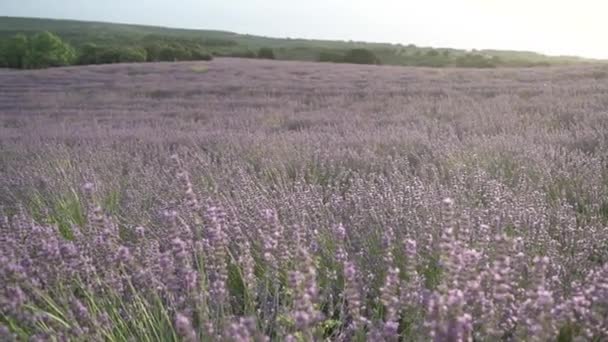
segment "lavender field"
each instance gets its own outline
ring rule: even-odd
[[[0,341],[65,341],[604,341],[608,340],[608,69],[604,66],[480,70],[408,68],[246,60],[220,58],[210,62],[163,63],[59,68],[39,71],[0,71]]]

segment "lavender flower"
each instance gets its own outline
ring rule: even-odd
[[[180,313],[176,313],[175,318],[175,328],[180,337],[186,342],[195,342],[198,340],[197,335],[195,331],[189,318],[185,315]]]

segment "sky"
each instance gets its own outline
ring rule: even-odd
[[[0,16],[19,16],[103,21],[187,28],[223,30],[274,37],[332,39],[415,44],[421,46],[446,47],[470,49],[502,49],[534,51],[554,55],[574,55],[596,58],[608,58],[608,1],[602,0],[370,0],[309,0],[303,1],[275,0],[24,0],[0,0]]]

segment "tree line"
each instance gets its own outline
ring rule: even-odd
[[[198,40],[156,35],[149,35],[134,42],[124,41],[120,42],[98,43],[104,41],[89,42],[82,44],[75,48],[55,34],[45,31],[29,36],[18,34],[8,39],[0,40],[0,67],[20,69],[30,69],[74,65],[176,61],[204,61],[211,60],[213,56],[272,59],[289,59],[280,48],[278,57],[272,48],[262,47],[256,52],[248,48],[235,49],[238,44],[233,41],[221,39],[212,39]],[[450,66],[461,67],[489,68],[501,66],[510,66],[507,62],[496,56],[490,57],[478,53],[452,54],[449,50],[429,49],[425,51],[412,48],[410,52],[394,50],[372,50],[363,48],[310,51],[318,55],[317,61],[324,62],[364,64],[387,64],[434,67],[446,67]]]
[[[7,39],[0,39],[0,68],[31,69],[76,65],[153,62],[168,61],[207,61],[212,59],[214,55],[208,51],[207,45],[216,46],[225,46],[230,43],[219,39],[208,39],[200,43],[194,40],[174,39],[166,37],[152,35],[143,39],[140,43],[131,45],[123,44],[106,44],[86,43],[76,49],[53,33],[45,31],[31,35],[19,34]],[[230,54],[223,54],[227,56],[250,58],[275,59],[274,50],[263,46],[257,53],[249,50]]]
[[[373,51],[369,49],[359,48],[344,51],[340,50],[325,50],[320,52],[318,61],[323,62],[365,64],[385,64],[407,66],[442,67],[485,68],[493,68],[503,66],[517,66],[515,65],[510,65],[508,61],[496,56],[489,56],[474,51],[466,53],[453,53],[449,50],[445,49],[437,49],[429,48],[424,50],[416,47],[411,47],[409,52],[406,53],[398,50],[381,49]],[[522,62],[520,66],[532,66],[530,62],[526,63]],[[535,65],[542,65],[539,62]]]
[[[98,45],[94,43],[87,43],[76,49],[56,35],[46,31],[29,36],[18,34],[8,39],[0,41],[0,67],[5,67],[19,69],[30,69],[74,65],[140,62],[165,61],[178,61],[211,60],[213,56],[206,51],[204,47],[194,42],[185,42],[147,41],[140,45],[131,46],[125,45]]]
[[[151,35],[134,45],[118,44],[106,44],[86,43],[78,48],[72,46],[53,33],[45,31],[29,36],[18,34],[8,39],[0,40],[0,67],[19,69],[34,69],[52,67],[75,65],[172,61],[204,61],[211,60],[214,55],[208,51],[207,46],[220,46],[235,45],[228,41],[217,39],[207,39],[202,42]],[[272,48],[262,47],[257,53],[249,50],[245,51],[238,51],[226,54],[216,53],[215,55],[248,58],[276,59]]]

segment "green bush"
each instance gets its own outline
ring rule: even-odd
[[[26,59],[29,53],[29,40],[24,34],[18,34],[8,40],[5,44],[5,48],[3,48],[3,57],[8,67],[21,69],[25,67]]]
[[[121,46],[100,47],[94,44],[88,43],[81,48],[78,60],[78,64],[84,65],[89,64],[142,62],[171,61],[206,60],[211,60],[212,56],[204,47],[199,44],[186,42],[169,44],[159,40],[155,42],[150,41],[151,37],[147,37],[147,41],[143,47]]]
[[[245,58],[257,58],[257,54],[253,51],[248,49],[243,49],[245,50],[240,50],[225,52],[226,51],[218,52],[214,52],[213,55],[215,56],[224,57]]]
[[[435,49],[431,49],[433,48],[429,49],[426,53],[426,56],[430,57],[434,57],[439,56],[439,51]]]
[[[133,62],[137,63],[146,62],[147,58],[147,53],[145,49],[136,47],[130,48],[124,48],[120,49],[120,54],[119,61],[122,63],[129,63]]]
[[[22,34],[18,34],[4,42],[0,51],[0,66],[22,69],[29,68],[41,68],[70,65],[75,61],[76,57],[75,51],[71,46],[64,42],[57,36],[49,32],[43,32],[37,34],[30,38]]]
[[[98,59],[98,63],[101,64],[105,64],[118,63],[120,62],[120,58],[121,52],[119,48],[113,47],[108,47],[101,49],[99,52]]]
[[[100,58],[100,63],[115,63],[130,62],[145,61],[145,52],[144,55],[135,53],[132,49],[119,47],[112,47],[114,48],[103,49]],[[142,58],[143,56],[143,60],[138,58]]]
[[[6,48],[7,42],[3,40],[0,40],[0,68],[7,68],[8,66],[8,62],[7,60],[4,52],[6,51],[7,47]]]
[[[343,63],[364,64],[381,64],[379,58],[372,51],[365,49],[352,49],[342,53],[338,51],[323,51],[319,53],[318,61],[323,62]]]
[[[212,55],[205,50],[202,46],[196,45],[191,47],[190,48],[190,52],[192,61],[193,60],[207,60],[207,61],[212,59]]]
[[[143,47],[146,51],[147,57],[147,61],[151,62],[155,62],[160,60],[160,50],[162,49],[162,45],[161,45],[157,43],[145,43],[147,44]]]
[[[380,64],[380,60],[377,57],[372,51],[365,49],[350,49],[344,57],[344,62],[348,63],[359,64]]]
[[[272,48],[264,47],[263,47],[259,49],[258,54],[258,58],[265,59],[275,59],[275,57],[274,52]]]
[[[100,64],[100,56],[102,49],[95,44],[91,43],[87,43],[80,49],[77,64],[83,65],[92,64]]]
[[[445,67],[450,65],[451,61],[450,59],[442,56],[437,55],[437,56],[432,57],[428,57],[420,59],[415,65],[419,66],[432,67]]]
[[[30,40],[29,38],[28,50],[23,61],[22,66],[28,68],[41,68],[72,65],[76,58],[76,54],[74,49],[68,44],[64,42],[57,36],[49,32],[44,32],[34,35]]]
[[[239,44],[235,41],[226,39],[212,38],[208,38],[203,41],[203,45],[213,47],[229,47],[236,46]]]
[[[456,66],[459,67],[485,68],[492,68],[498,66],[501,62],[500,58],[496,57],[488,57],[478,54],[472,53],[460,57],[456,59]]]
[[[161,49],[159,53],[159,61],[179,61],[190,60],[192,57],[191,53],[186,49],[181,46],[176,45],[174,46],[167,46]]]
[[[250,50],[247,50],[245,51],[233,53],[234,57],[251,58],[256,58],[256,54],[255,52]]]
[[[149,42],[145,45],[145,49],[147,57],[147,61],[179,61],[202,60],[211,60],[213,56],[200,44],[191,42],[180,42],[168,43],[161,41],[157,41],[155,42]]]
[[[335,52],[331,52],[323,51],[325,52],[320,52],[319,55],[318,61],[323,62],[329,62],[340,63],[344,62],[344,56],[341,54]]]

